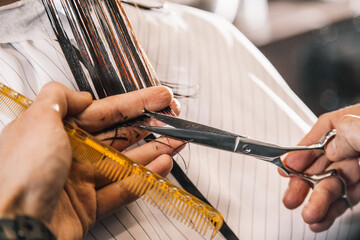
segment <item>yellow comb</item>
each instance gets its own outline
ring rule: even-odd
[[[183,190],[177,187],[167,180],[136,163],[111,147],[104,144],[89,134],[70,122],[64,121],[64,126],[69,138],[72,149],[73,157],[79,161],[88,161],[106,177],[114,182],[122,180],[121,184],[129,191],[139,197],[143,196],[146,201],[150,202],[166,213],[189,225],[201,234],[205,235],[207,231],[213,229],[211,236],[212,239],[222,226],[223,218],[221,214],[215,209]],[[29,107],[32,101],[4,85],[0,83],[0,112],[13,120]]]

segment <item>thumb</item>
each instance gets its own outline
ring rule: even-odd
[[[35,100],[34,103],[41,101],[45,102],[49,105],[58,105],[57,109],[63,119],[66,116],[72,116],[77,114],[81,112],[86,108],[92,103],[92,97],[90,93],[84,92],[79,92],[71,90],[59,83],[55,82],[50,82],[45,85],[41,90],[38,96]]]

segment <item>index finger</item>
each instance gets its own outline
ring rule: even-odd
[[[352,106],[341,109],[321,115],[309,133],[300,141],[299,145],[310,145],[316,143],[329,131],[335,128],[340,119],[344,116],[350,114],[360,115],[360,103]],[[319,151],[299,151],[291,153],[285,158],[284,162],[286,166],[297,171],[303,171],[313,163],[322,153]]]
[[[152,111],[159,111],[169,106],[173,100],[172,92],[166,87],[159,86],[157,87],[152,87],[124,94],[111,96],[100,100],[94,101],[92,105],[91,105],[76,117],[76,124],[87,131],[92,132],[100,131],[117,123],[126,121],[142,115],[142,111],[145,109]]]
[[[288,167],[299,172],[302,172],[310,166],[311,166],[313,162],[323,154],[321,151],[318,151],[297,151],[289,153],[284,160],[284,164]],[[332,119],[331,113],[320,116],[318,120],[313,127],[299,143],[298,145],[306,146],[317,143],[327,132],[334,128],[334,123]]]

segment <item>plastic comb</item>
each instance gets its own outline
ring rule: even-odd
[[[94,137],[79,128],[74,124],[64,120],[64,126],[69,138],[72,149],[73,157],[79,161],[88,161],[107,178],[114,182],[122,180],[121,182],[127,190],[148,202],[156,206],[165,213],[189,225],[202,235],[206,235],[207,230],[213,230],[211,237],[212,239],[222,226],[223,218],[221,214],[215,209],[183,190],[179,188],[157,174],[136,163],[113,148],[102,143]],[[0,83],[0,113],[13,120],[17,117],[31,105],[32,101],[4,85]]]

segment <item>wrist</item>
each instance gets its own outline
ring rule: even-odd
[[[0,199],[0,219],[4,218],[9,219],[14,219],[18,216],[30,216],[43,222],[49,222],[54,208],[54,203],[48,201],[47,196],[43,197],[44,194],[40,195],[45,191],[40,191],[35,188],[34,184],[30,183],[29,186],[25,186],[25,184],[18,184],[9,186],[5,189],[0,189],[0,196],[5,196]]]
[[[33,240],[52,240],[56,239],[52,233],[46,227],[42,222],[37,220],[30,217],[21,215],[22,216],[15,216],[12,218],[0,218],[0,239]]]

